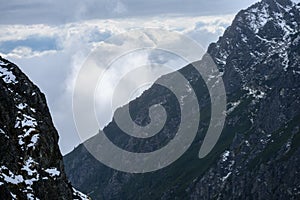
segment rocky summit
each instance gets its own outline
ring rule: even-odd
[[[88,197],[74,189],[66,177],[61,154],[58,145],[58,134],[53,124],[46,102],[45,96],[41,92],[16,65],[0,57],[0,117],[0,199],[41,199],[49,200],[60,199],[64,200],[79,199],[88,199]]]
[[[183,156],[171,165],[158,171],[142,174],[132,174],[116,171],[102,164],[89,154],[84,145],[80,145],[73,151],[64,157],[66,172],[73,185],[96,199],[247,199],[265,200],[270,199],[300,199],[300,5],[288,0],[263,0],[239,12],[233,21],[216,43],[210,45],[206,54],[198,64],[204,67],[211,57],[219,69],[217,76],[222,76],[225,86],[227,98],[227,108],[225,125],[219,141],[211,152],[203,159],[198,159],[198,152],[209,124],[211,114],[210,99],[207,89],[199,73],[190,64],[179,71],[191,84],[198,97],[201,114],[198,133],[192,145]],[[160,103],[165,108],[169,118],[159,136],[147,140],[139,141],[124,134],[113,120],[104,130],[105,134],[117,145],[129,151],[136,151],[142,149],[146,152],[157,149],[172,139],[180,123],[179,104],[183,103],[176,98],[167,90],[155,83],[151,88],[129,104],[133,120],[140,125],[149,124],[149,106]],[[172,74],[168,74],[160,79],[172,79]],[[96,140],[97,135],[88,141]]]

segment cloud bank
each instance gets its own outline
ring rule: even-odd
[[[90,52],[107,39],[118,34],[131,30],[142,28],[161,28],[176,31],[194,39],[205,49],[210,41],[217,40],[218,36],[222,34],[225,29],[231,22],[233,15],[227,15],[223,16],[180,17],[152,17],[140,19],[132,18],[114,20],[116,19],[90,20],[60,25],[47,25],[43,24],[27,25],[1,25],[0,34],[0,49],[1,55],[11,60],[20,66],[25,73],[37,84],[46,95],[47,99],[54,122],[60,134],[60,146],[63,153],[69,152],[77,145],[82,142],[77,135],[72,112],[72,97],[74,82],[80,68]],[[102,98],[102,102],[100,108],[99,122],[102,129],[111,119],[111,110],[106,110],[108,101]],[[133,61],[143,65],[148,59],[154,59],[154,55],[137,55],[127,62],[129,63]],[[102,95],[108,99],[111,93],[108,88]],[[174,70],[183,67],[183,63],[173,64]],[[114,74],[111,74],[112,79],[105,81],[108,86],[113,83]]]

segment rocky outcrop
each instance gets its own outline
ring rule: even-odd
[[[200,63],[205,63],[210,55],[218,67],[223,78],[226,90],[228,103],[227,117],[222,134],[217,144],[208,156],[202,159],[198,159],[197,155],[209,122],[210,114],[209,96],[200,75],[190,65],[178,71],[188,79],[199,98],[201,117],[198,134],[188,151],[179,159],[170,166],[155,172],[144,174],[129,174],[116,171],[105,166],[92,157],[82,144],[64,158],[67,173],[72,183],[83,191],[89,193],[96,199],[259,199],[300,199],[300,193],[300,132],[300,34],[300,4],[297,5],[288,0],[263,0],[244,10],[239,12],[231,25],[217,42],[210,45],[206,55]],[[139,142],[127,137],[113,121],[104,129],[109,138],[118,146],[131,151],[142,148],[149,151],[159,148],[161,143],[171,140],[181,118],[176,114],[178,110],[178,102],[169,91],[165,91],[155,84],[141,96],[130,103],[133,118],[138,124],[149,123],[148,108],[155,103],[160,103],[164,106],[170,117],[161,134],[161,138],[155,138],[150,142]],[[166,79],[171,78],[171,74],[161,77]]]
[[[16,65],[0,57],[0,117],[0,193],[1,199],[62,199],[66,200],[73,199],[88,199],[83,194],[73,189],[65,174],[61,154],[58,145],[58,134],[53,124],[46,102],[45,96],[41,92]]]

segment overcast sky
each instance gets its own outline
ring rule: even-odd
[[[82,142],[78,136],[73,119],[72,106],[72,96],[74,81],[80,67],[93,48],[106,39],[135,28],[145,28],[154,27],[177,31],[195,40],[205,48],[212,42],[216,40],[230,24],[235,14],[240,10],[246,8],[256,1],[252,0],[218,0],[214,1],[208,0],[153,0],[149,1],[141,0],[85,0],[68,0],[62,1],[46,0],[42,1],[34,0],[11,0],[0,4],[0,54],[17,64],[41,89],[45,93],[55,125],[59,132],[60,138],[60,147],[64,155]],[[104,111],[99,113],[102,117],[100,125],[104,126],[111,119],[111,114]],[[144,55],[140,55],[134,59],[142,64],[150,57]],[[94,134],[97,130],[90,130],[87,126],[87,132]],[[179,63],[175,68],[182,67]],[[114,82],[113,78],[107,81]]]
[[[232,14],[238,12],[241,8],[245,8],[255,1],[253,0],[217,0],[213,1],[209,0],[141,0],[68,0],[61,1],[51,0],[25,0],[10,0],[0,4],[1,20],[1,24],[34,24],[38,23],[49,24],[61,24],[83,20],[94,19],[120,18],[129,17],[134,17],[138,18],[147,16],[168,15],[192,16],[215,15]]]

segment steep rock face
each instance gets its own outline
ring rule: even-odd
[[[191,65],[179,70],[190,82],[198,97],[201,111],[201,119],[197,136],[189,149],[183,156],[170,166],[156,172],[144,174],[128,174],[116,171],[105,166],[93,158],[82,144],[65,157],[66,172],[73,184],[97,199],[272,199],[300,199],[300,135],[299,131],[300,115],[300,5],[296,5],[288,0],[264,0],[238,13],[232,24],[218,41],[210,45],[208,53],[217,65],[223,78],[226,90],[228,106],[226,122],[220,140],[210,154],[203,159],[197,159],[197,154],[209,122],[210,114],[209,96],[200,76]],[[103,130],[115,144],[125,149],[133,151],[143,148],[149,151],[159,148],[174,136],[180,120],[178,114],[178,102],[169,91],[164,90],[155,84],[140,97],[130,103],[133,118],[136,123],[143,125],[149,123],[148,109],[152,104],[161,103],[166,109],[171,123],[167,123],[161,133],[159,138],[154,138],[150,141],[139,142],[126,136],[113,121]],[[200,63],[204,65],[209,59],[207,54]],[[163,77],[163,79],[172,79],[172,73]]]
[[[76,199],[81,199],[85,197],[74,190],[65,175],[61,154],[58,145],[58,135],[53,123],[47,106],[45,97],[40,91],[21,71],[16,65],[0,57],[0,111],[0,187],[0,193],[1,199]]]
[[[200,196],[224,199],[295,199],[299,198],[300,192],[299,183],[300,163],[299,150],[300,78],[300,7],[287,0],[265,0],[254,5],[238,14],[232,24],[216,44],[212,44],[207,51],[213,57],[223,73],[228,96],[239,94],[239,105],[251,99],[250,104],[237,106],[235,110],[242,106],[251,124],[246,132],[236,132],[231,145],[227,147],[217,164],[202,176],[198,178],[190,188],[194,200]],[[241,118],[241,112],[236,115]],[[230,114],[228,120],[232,120]],[[211,184],[215,182],[219,184]]]

